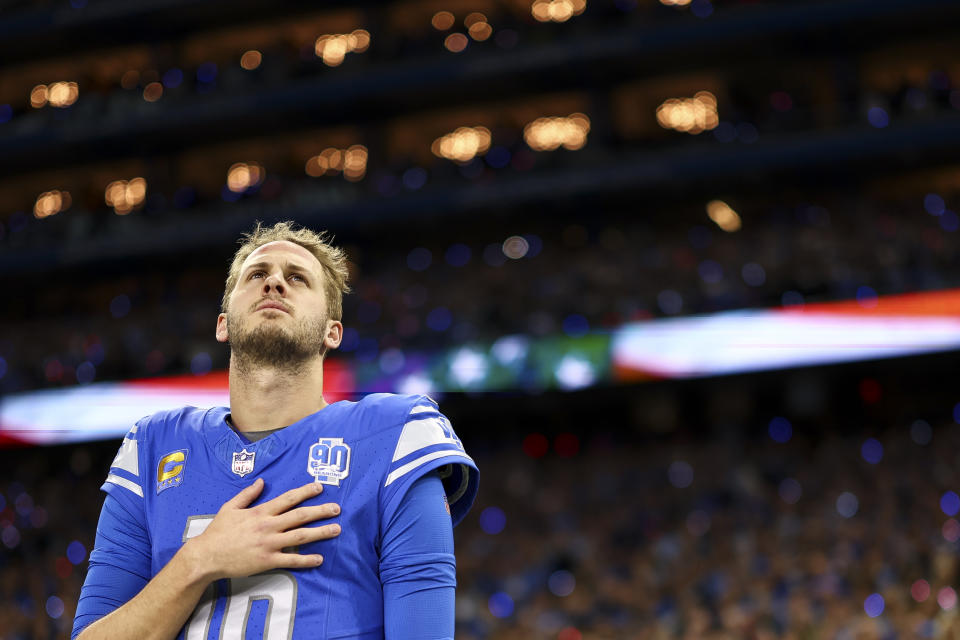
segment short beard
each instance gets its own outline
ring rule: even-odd
[[[251,371],[258,368],[268,367],[291,373],[299,373],[309,361],[319,355],[321,359],[325,354],[324,333],[327,322],[325,317],[316,321],[302,320],[296,325],[293,333],[265,323],[250,331],[244,331],[228,312],[227,321],[232,363],[241,371]]]

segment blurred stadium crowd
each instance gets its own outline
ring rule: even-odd
[[[858,419],[876,426],[849,428],[828,402],[821,413],[793,421],[774,415],[755,428],[716,421],[698,430],[670,430],[669,403],[660,405],[662,433],[631,437],[630,424],[608,424],[609,415],[594,409],[596,424],[567,431],[525,433],[519,423],[514,438],[464,437],[485,473],[478,503],[456,532],[458,555],[457,638],[584,640],[703,638],[719,640],[955,638],[960,631],[957,602],[960,497],[954,491],[958,483],[956,454],[960,441],[955,423],[882,417],[886,410],[877,393],[860,386],[865,405]],[[6,640],[68,636],[99,510],[98,487],[112,456],[114,442],[0,453],[11,473],[0,487],[0,636]],[[737,402],[757,406],[758,397],[740,388]]]
[[[516,233],[477,227],[398,237],[391,247],[348,245],[356,290],[344,302],[345,339],[339,354],[371,363],[386,349],[435,349],[459,344],[486,343],[506,334],[551,335],[606,331],[630,321],[744,308],[761,308],[818,301],[856,299],[868,307],[877,296],[960,286],[956,268],[957,192],[917,193],[908,198],[834,196],[823,203],[753,204],[739,213],[727,208],[739,230],[724,231],[708,219],[706,209],[664,207],[583,224],[573,221],[519,221],[505,225]],[[227,366],[228,350],[214,341],[213,329],[226,272],[225,263],[181,272],[164,264],[141,273],[105,276],[78,289],[74,282],[50,283],[31,297],[11,300],[0,328],[0,352],[7,369],[0,382],[6,392],[107,380],[222,369]]]
[[[955,152],[960,135],[960,52],[952,26],[960,5],[942,0],[659,0],[441,0],[270,5],[252,0],[194,3],[12,0],[0,22],[0,271],[10,280],[0,315],[0,397],[23,391],[224,369],[229,353],[212,335],[234,239],[255,221],[289,219],[334,232],[350,256],[354,292],[344,300],[345,341],[334,357],[370,364],[388,350],[430,350],[492,341],[507,334],[580,336],[645,319],[854,299],[867,309],[882,295],[959,287],[960,178]],[[479,500],[458,530],[457,638],[471,639],[958,640],[959,421],[949,353],[940,366],[887,364],[893,381],[937,392],[888,397],[886,386],[858,368],[853,390],[832,396],[831,370],[593,389],[580,393],[451,394],[441,402],[482,471]],[[94,536],[101,484],[118,442],[0,451],[0,640],[67,637]],[[546,119],[544,138],[529,133]]]

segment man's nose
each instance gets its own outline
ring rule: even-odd
[[[275,274],[272,274],[267,277],[264,282],[264,293],[269,293],[272,289],[276,290],[279,294],[283,295],[285,291],[284,283],[283,279]]]

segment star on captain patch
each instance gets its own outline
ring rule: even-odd
[[[233,452],[232,472],[242,477],[253,471],[255,459],[255,452],[248,452],[245,448],[240,452]]]

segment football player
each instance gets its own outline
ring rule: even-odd
[[[281,640],[302,638],[415,639],[453,638],[455,569],[452,529],[470,508],[477,490],[477,470],[448,421],[428,396],[372,394],[357,402],[342,401],[327,405],[323,397],[323,360],[327,351],[340,346],[342,295],[349,290],[346,256],[322,234],[281,222],[273,227],[256,226],[233,258],[216,327],[216,339],[230,345],[230,406],[208,409],[181,407],[140,419],[124,439],[102,487],[106,495],[72,633],[79,639],[222,638]]]

